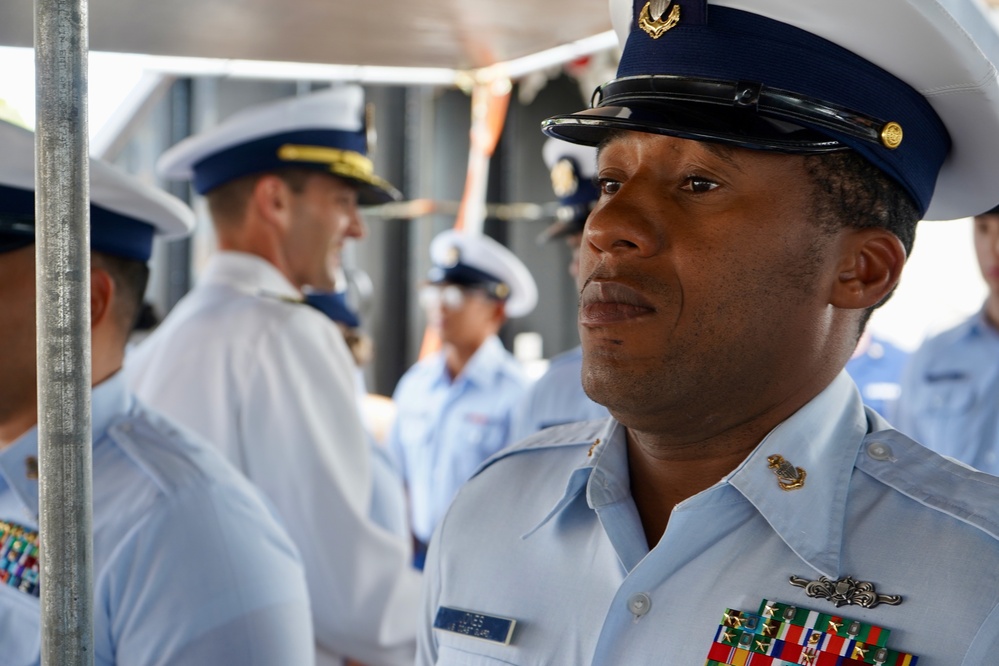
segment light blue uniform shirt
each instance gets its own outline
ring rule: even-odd
[[[461,490],[431,544],[425,570],[424,614],[418,642],[418,665],[667,664],[671,666],[703,666],[726,609],[757,611],[764,598],[891,629],[889,648],[919,656],[919,666],[980,666],[995,663],[999,642],[999,480],[944,459],[896,432],[872,410],[865,410],[852,380],[844,372],[813,400],[772,431],[736,469],[713,486],[675,506],[662,540],[650,551],[630,491],[625,428],[614,420],[549,429],[496,456]],[[792,575],[815,581],[821,575],[873,583],[878,594],[902,595],[901,605],[836,606],[788,583]],[[509,646],[431,627],[440,606],[517,620]],[[767,458],[777,454],[807,473],[802,489],[782,490]]]
[[[983,310],[962,324],[926,341],[913,355],[904,375],[900,402],[894,422],[897,428],[939,453],[954,458],[991,474],[999,474],[999,332],[987,323]]]
[[[547,371],[527,392],[514,410],[511,431],[510,444],[546,428],[581,421],[606,418],[608,414],[606,408],[592,401],[584,392],[581,381],[582,363],[582,349],[578,346],[553,358]]]
[[[470,359],[458,377],[452,383],[442,353],[413,365],[401,379],[393,396],[398,412],[389,440],[390,449],[397,458],[404,479],[409,489],[413,534],[423,542],[428,542],[437,523],[443,516],[456,492],[482,462],[508,442],[511,411],[529,384],[519,364],[496,337],[492,336],[485,341]]]
[[[93,389],[93,474],[94,657],[97,665],[181,664],[185,666],[313,664],[315,657],[308,596],[298,552],[256,490],[212,449],[135,402],[119,373]],[[0,519],[38,530],[38,482],[26,474],[26,462],[37,460],[37,430],[32,429],[0,453]],[[0,662],[6,666],[34,665],[40,662],[40,599],[8,586],[0,586]]]

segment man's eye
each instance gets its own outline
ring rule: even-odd
[[[598,188],[601,194],[613,195],[619,191],[621,187],[621,182],[609,179],[598,179],[597,184],[598,184]]]
[[[686,179],[682,189],[685,189],[695,193],[704,193],[715,189],[719,186],[719,184],[704,178],[693,176],[691,176]]]

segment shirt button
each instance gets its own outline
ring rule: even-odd
[[[873,459],[881,461],[887,461],[892,459],[892,451],[889,446],[881,442],[873,442],[868,446],[867,451],[868,455]]]
[[[631,596],[628,601],[628,607],[631,613],[637,617],[644,616],[650,610],[651,604],[651,598],[645,593],[638,593]]]

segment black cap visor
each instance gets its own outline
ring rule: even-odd
[[[598,88],[592,101],[593,108],[575,114],[551,117],[541,125],[545,134],[575,143],[597,145],[613,130],[628,130],[673,136],[700,141],[713,141],[752,149],[805,154],[816,154],[845,150],[850,147],[834,137],[838,135],[880,144],[886,123],[841,107],[786,91],[765,87],[758,83],[663,75],[651,75],[616,79]]]
[[[0,215],[0,254],[13,251],[31,245],[35,242],[35,229],[33,217],[23,216],[6,216]]]

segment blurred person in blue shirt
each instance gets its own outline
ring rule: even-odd
[[[961,324],[925,341],[914,354],[905,372],[896,423],[897,428],[936,451],[991,474],[999,474],[999,206],[974,217],[973,226],[974,245],[981,273],[988,286],[988,295],[980,310]]]
[[[419,296],[432,325],[439,333],[442,350],[412,366],[400,380],[392,397],[399,411],[389,437],[389,446],[398,461],[408,489],[412,528],[417,547],[417,565],[421,563],[421,553],[458,489],[483,461],[508,443],[511,411],[529,383],[518,361],[504,347],[497,335],[507,317],[521,317],[532,311],[537,302],[537,287],[527,268],[512,252],[491,238],[448,230],[435,237],[429,248],[433,265]]]
[[[314,653],[309,601],[300,555],[263,496],[209,444],[146,407],[129,392],[120,369],[128,336],[140,309],[154,234],[178,237],[193,227],[193,213],[181,202],[94,159],[90,162],[91,238],[90,308],[92,345],[94,661],[97,665],[162,663],[209,666],[225,663],[312,664]],[[29,132],[0,121],[0,328],[5,338],[0,350],[0,557],[0,661],[7,666],[32,666],[40,662],[40,587],[38,559],[39,484],[35,349],[34,136]]]
[[[581,383],[582,351],[579,345],[552,358],[548,370],[531,387],[520,401],[514,411],[509,441],[513,443],[544,428],[579,421],[603,418],[609,415],[606,408],[594,402],[586,394]],[[550,171],[553,190],[559,200],[555,221],[538,238],[539,243],[562,239],[570,250],[571,256],[568,271],[575,281],[578,277],[579,251],[586,219],[598,197],[598,192],[593,179],[596,162],[596,149],[549,138],[543,148],[543,158]]]
[[[901,380],[904,368],[909,357],[909,353],[883,338],[875,336],[867,328],[862,335],[852,357],[847,363],[845,368],[857,385],[865,404],[887,419],[892,420],[901,391]]]

